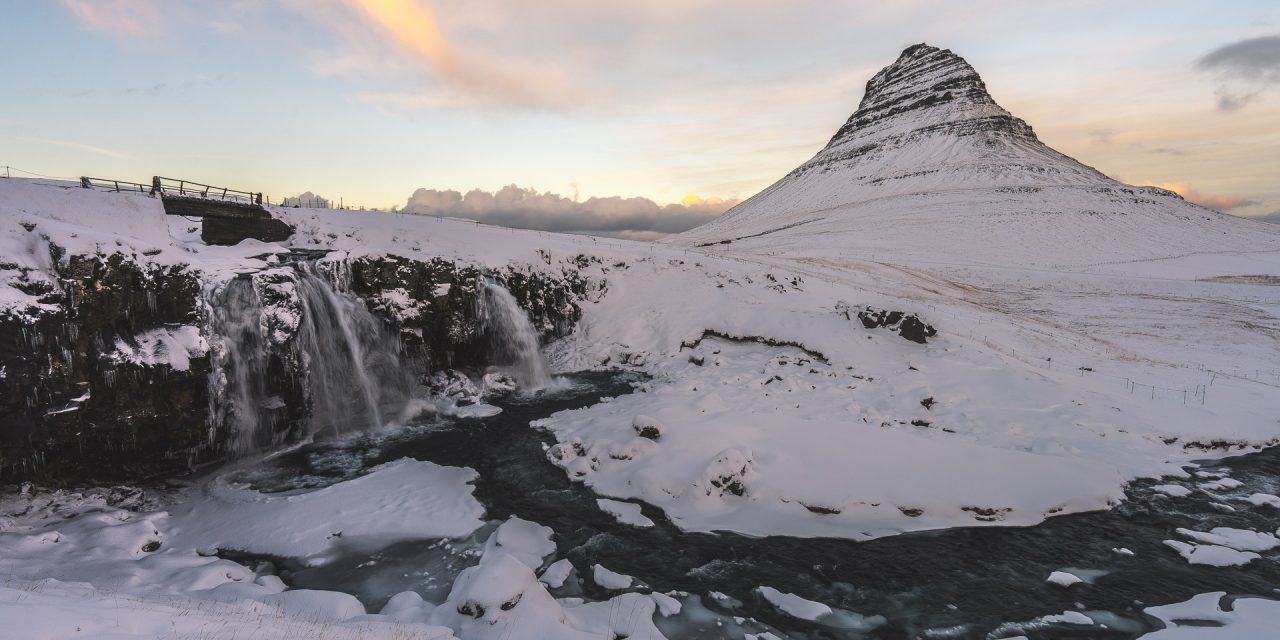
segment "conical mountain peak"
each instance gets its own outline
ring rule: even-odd
[[[892,134],[927,127],[958,125],[954,132],[960,134],[986,130],[1000,130],[1013,135],[1034,139],[1034,132],[1025,122],[1012,116],[994,101],[977,71],[966,60],[947,49],[941,49],[922,43],[906,48],[896,61],[882,69],[868,81],[864,95],[858,109],[832,138],[829,147],[877,133]]]
[[[814,157],[716,220],[682,235],[690,242],[714,242],[776,231],[800,223],[813,230],[821,220],[836,224],[837,218],[873,211],[917,211],[927,203],[936,207],[947,194],[965,193],[970,200],[983,198],[1002,207],[1016,197],[1027,201],[1022,211],[1110,211],[1113,205],[1093,200],[1120,197],[1162,203],[1178,199],[1159,190],[1129,187],[1043,144],[1028,124],[1006,111],[993,99],[978,72],[960,56],[948,50],[919,43],[903,50],[897,59],[871,77],[857,109]]]

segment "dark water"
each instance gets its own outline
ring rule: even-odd
[[[495,522],[515,515],[553,528],[558,551],[581,571],[596,563],[632,576],[660,591],[722,592],[744,603],[732,609],[704,598],[704,604],[717,612],[754,618],[796,638],[934,638],[946,628],[961,638],[1001,637],[1024,634],[1034,638],[1131,638],[1159,624],[1140,613],[1145,606],[1177,602],[1207,591],[1280,597],[1280,551],[1274,550],[1244,567],[1221,568],[1191,565],[1161,542],[1180,538],[1174,529],[1228,527],[1274,532],[1280,525],[1280,511],[1195,491],[1187,498],[1170,498],[1149,489],[1158,482],[1135,482],[1125,503],[1111,511],[1060,516],[1030,528],[974,528],[910,534],[864,542],[833,539],[751,538],[733,534],[700,534],[679,532],[652,506],[643,510],[658,526],[644,530],[621,525],[596,507],[596,496],[545,460],[543,448],[552,438],[528,427],[528,423],[562,409],[591,405],[601,397],[630,393],[634,379],[621,374],[575,374],[576,389],[535,399],[496,401],[505,411],[495,417],[422,424],[393,435],[346,443],[312,445],[275,458],[251,479],[263,491],[320,486],[351,477],[376,464],[407,457],[478,470],[475,494]],[[375,611],[395,592],[412,589],[439,603],[457,572],[476,561],[474,549],[489,532],[485,528],[468,541],[400,543],[374,554],[355,554],[319,568],[282,566],[282,576],[294,588],[320,588],[353,592]],[[838,608],[887,619],[878,629],[861,634],[792,619],[776,611],[752,592],[763,584]],[[1245,485],[1215,494],[1229,498],[1280,489],[1280,452],[1274,449],[1204,465],[1204,471],[1223,471]],[[999,626],[1069,610],[1111,612],[1110,628],[1061,626],[1017,631]],[[1061,568],[1092,577],[1089,583],[1063,588],[1044,581],[1051,571]],[[729,637],[713,623],[686,623],[679,637]],[[554,593],[600,599],[610,597],[587,580]],[[1211,478],[1161,481],[1195,487]],[[1134,552],[1133,557],[1114,552],[1121,546]]]

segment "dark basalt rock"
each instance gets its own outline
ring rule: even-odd
[[[948,110],[956,114],[939,123],[925,127],[936,132],[942,130],[957,135],[970,135],[986,131],[998,131],[1031,140],[1036,139],[1032,128],[1020,119],[1003,112],[988,92],[985,84],[977,72],[964,59],[950,51],[923,44],[918,44],[905,49],[896,61],[883,69],[869,80],[858,109],[836,133],[828,144],[828,149],[865,132],[869,128],[882,126],[896,120],[914,118],[916,113],[946,105]],[[993,108],[999,112],[994,114],[984,106]]]
[[[887,328],[897,333],[905,339],[922,344],[927,343],[927,338],[932,337],[937,333],[935,328],[925,323],[915,314],[906,314],[900,311],[877,310],[867,306],[864,310],[858,312],[857,317],[865,328],[871,329],[880,328]]]
[[[51,481],[68,479],[99,480],[141,477],[180,470],[204,458],[210,445],[204,417],[207,409],[208,357],[191,357],[189,369],[180,372],[165,364],[143,364],[111,358],[118,342],[135,347],[138,334],[153,330],[200,323],[200,286],[197,276],[185,267],[144,266],[128,255],[72,255],[61,261],[61,250],[51,245],[60,291],[45,291],[41,303],[55,305],[56,311],[31,318],[0,314],[0,479],[28,478]]]
[[[424,372],[482,367],[490,361],[489,342],[480,320],[479,296],[486,276],[500,280],[527,313],[545,343],[569,334],[583,313],[577,302],[587,297],[589,286],[575,262],[564,267],[557,277],[525,267],[511,266],[488,275],[472,265],[462,265],[440,258],[422,261],[391,255],[358,257],[347,264],[349,276],[340,286],[366,301],[372,311],[382,316],[397,327],[406,352]],[[407,295],[410,304],[402,309],[401,302]]]
[[[49,245],[57,287],[37,278],[18,277],[15,285],[47,306],[27,314],[0,315],[0,482],[28,479],[55,484],[134,480],[186,471],[196,464],[223,459],[229,435],[212,428],[210,393],[211,354],[193,355],[185,371],[166,364],[115,357],[118,344],[137,349],[141,334],[191,325],[207,332],[209,324],[199,274],[186,265],[154,266],[127,254],[64,256],[58,245]],[[581,316],[579,302],[604,289],[603,283],[583,278],[575,261],[567,262],[558,274],[513,265],[492,274],[444,259],[414,260],[397,256],[373,256],[322,265],[340,290],[363,299],[372,312],[398,331],[404,349],[420,379],[427,380],[432,372],[458,368],[479,370],[489,362],[488,338],[480,321],[479,299],[485,276],[502,281],[547,341],[569,334]],[[272,387],[265,394],[276,399],[269,420],[278,441],[297,435],[307,415],[304,365],[293,343],[297,328],[268,313],[263,318],[268,336],[266,376]],[[277,268],[250,275],[264,308],[300,312],[296,291],[289,284],[288,269]],[[594,265],[597,259],[579,256],[581,262]],[[0,268],[20,271],[17,266],[0,264]]]

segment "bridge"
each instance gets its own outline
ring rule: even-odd
[[[83,188],[118,192],[143,193],[160,198],[166,214],[201,220],[201,238],[206,244],[233,245],[247,238],[253,238],[267,243],[287,240],[294,230],[289,225],[273,217],[263,206],[264,194],[209,185],[188,180],[155,176],[150,184],[108,179],[81,177],[80,181]]]

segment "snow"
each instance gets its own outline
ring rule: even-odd
[[[641,528],[654,527],[655,523],[650,519],[642,515],[640,505],[621,501],[606,499],[598,499],[597,504],[600,509],[613,516],[619,523]]]
[[[1046,623],[1059,623],[1079,625],[1093,625],[1092,619],[1080,612],[1076,611],[1066,611],[1061,614],[1057,614],[1041,617],[1039,620]]]
[[[1046,580],[1048,582],[1063,587],[1068,587],[1083,582],[1083,579],[1071,573],[1062,571],[1052,571]]]
[[[552,588],[559,588],[563,586],[568,578],[574,570],[573,564],[567,559],[560,559],[548,566],[543,572],[539,579],[543,583]]]
[[[1245,499],[1255,506],[1269,506],[1280,510],[1280,496],[1262,493],[1253,493]]]
[[[484,553],[488,555],[508,554],[518,560],[533,570],[537,570],[543,563],[544,558],[554,553],[556,549],[555,544],[551,541],[552,529],[517,517],[512,517],[501,524],[486,542]]]
[[[1163,484],[1151,487],[1153,490],[1173,497],[1185,497],[1191,494],[1192,490],[1180,485],[1172,484]]]
[[[177,371],[187,371],[190,367],[190,358],[205,355],[208,351],[208,344],[197,326],[183,325],[178,327],[153,329],[134,336],[132,340],[135,344],[131,344],[123,339],[117,338],[114,352],[107,357],[116,362],[125,362],[137,365],[166,365]]]
[[[643,594],[627,593],[603,602],[556,601],[535,577],[529,565],[508,552],[509,544],[487,545],[478,565],[466,569],[457,577],[446,601],[431,611],[430,622],[452,628],[460,637],[475,640],[527,637],[584,640],[601,637],[631,637],[659,639],[664,637],[653,624],[656,605],[654,600]],[[538,538],[526,521],[516,521],[516,525],[509,531],[520,532],[516,538],[525,542]],[[603,568],[596,565],[594,569],[598,582]]]
[[[374,637],[411,637],[426,640],[446,640],[454,637],[448,628],[374,620],[334,624],[332,616],[355,612],[354,608],[338,611],[315,607],[320,599],[304,604],[307,594],[298,591],[299,597],[281,601],[244,599],[226,602],[172,595],[159,597],[100,590],[86,583],[66,583],[51,579],[35,582],[7,581],[0,585],[0,618],[8,629],[21,629],[23,638],[97,638],[106,639],[184,637],[226,640],[251,637],[266,640],[283,640],[301,637],[352,640]]]
[[[653,592],[647,595],[654,601],[659,613],[664,617],[668,617],[679,614],[682,608],[682,603],[678,600],[670,595],[657,592]]]
[[[1189,543],[1173,540],[1165,540],[1164,544],[1176,551],[1191,564],[1221,567],[1245,565],[1260,558],[1259,554],[1253,552],[1236,550],[1228,547],[1211,544],[1199,544]]]
[[[1199,484],[1200,489],[1217,491],[1241,487],[1243,483],[1238,480],[1231,478],[1221,478],[1210,482]]]
[[[1223,527],[1218,527],[1206,532],[1200,532],[1178,527],[1176,532],[1181,535],[1206,544],[1218,545],[1241,551],[1250,551],[1261,552],[1270,550],[1280,545],[1280,539],[1270,533]]]
[[[612,571],[599,564],[594,564],[592,567],[592,579],[597,585],[606,589],[615,590],[625,589],[631,587],[635,579],[629,576]]]
[[[1280,601],[1252,598],[1239,598],[1232,600],[1229,607],[1223,608],[1222,601],[1227,595],[1223,592],[1198,594],[1185,602],[1145,608],[1143,612],[1164,622],[1167,628],[1141,636],[1145,640],[1247,640],[1272,638],[1280,624]]]
[[[374,467],[367,475],[307,493],[288,495],[269,495],[229,484],[224,474],[205,488],[201,495],[175,505],[172,511],[175,525],[171,534],[182,544],[197,549],[230,549],[288,557],[323,559],[324,553],[337,544],[377,547],[400,540],[464,537],[482,526],[483,507],[473,498],[470,482],[477,476],[473,470],[439,466],[429,462],[404,459]]]
[[[783,612],[793,617],[805,620],[815,621],[822,617],[833,613],[832,608],[824,604],[808,600],[794,594],[781,592],[771,587],[762,586],[755,589],[760,596]]]

